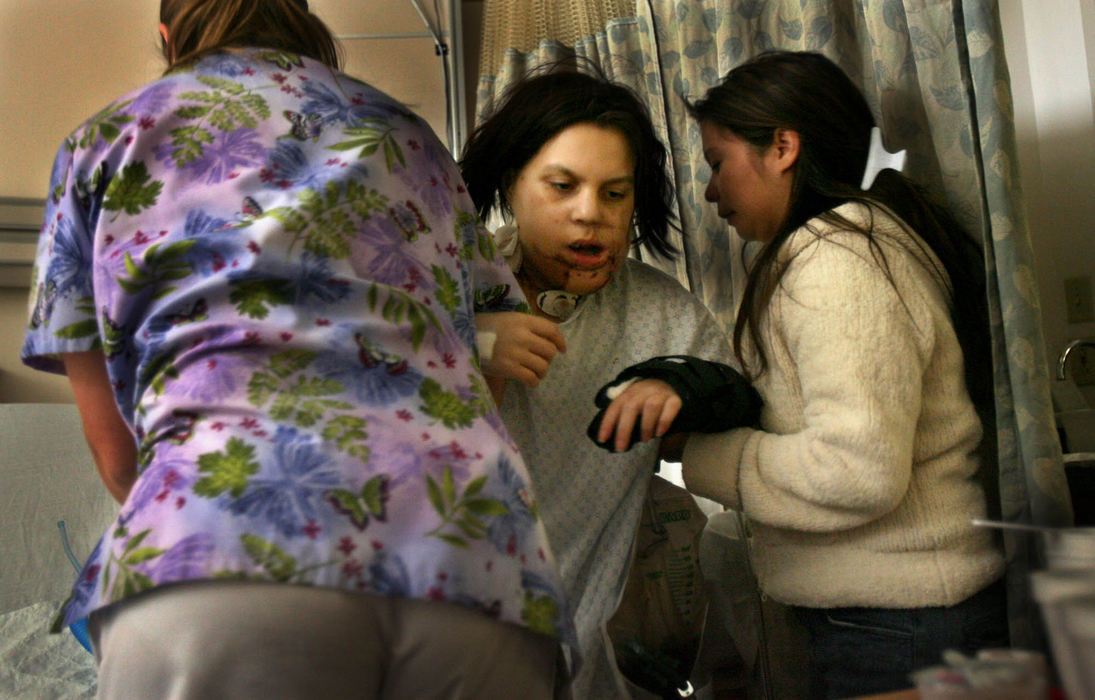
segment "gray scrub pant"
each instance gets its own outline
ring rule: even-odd
[[[263,700],[298,698],[519,698],[526,700],[567,697],[560,650],[557,641],[457,605],[278,584],[239,582],[201,582],[157,589],[92,613],[89,630],[99,667],[99,697],[108,700],[259,698]]]

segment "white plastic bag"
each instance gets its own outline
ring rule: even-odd
[[[655,474],[651,482],[636,538],[631,569],[620,604],[606,627],[618,668],[626,680],[626,690],[635,698],[660,697],[675,688],[691,683],[693,693],[681,697],[703,697],[699,689],[710,685],[709,678],[700,678],[696,666],[707,609],[707,594],[699,556],[700,538],[708,519],[687,491]]]

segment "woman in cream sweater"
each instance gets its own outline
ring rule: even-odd
[[[875,119],[860,92],[838,67],[817,53],[766,53],[736,68],[689,109],[700,125],[705,157],[713,170],[705,195],[742,238],[757,245],[734,332],[735,353],[765,401],[759,426],[690,437],[683,456],[685,482],[692,491],[744,512],[752,535],[754,565],[764,593],[793,607],[811,634],[811,685],[818,697],[848,697],[910,686],[909,672],[939,662],[943,650],[1007,646],[1002,552],[990,533],[971,526],[971,519],[985,516],[992,492],[993,453],[991,360],[981,251],[946,214],[898,171],[866,168]]]

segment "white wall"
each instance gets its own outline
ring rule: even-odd
[[[1068,323],[1063,289],[1065,278],[1095,274],[1095,50],[1095,0],[1001,0],[1000,9],[1014,98],[1021,175],[1035,255],[1038,288],[1042,306],[1044,331],[1051,368],[1064,345],[1072,338],[1095,337],[1095,323]],[[1085,387],[1091,402],[1095,388]]]

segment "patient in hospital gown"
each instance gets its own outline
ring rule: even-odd
[[[659,355],[682,354],[718,360],[731,356],[723,332],[699,300],[669,276],[627,255],[636,240],[652,252],[668,254],[669,209],[663,168],[665,152],[649,124],[645,109],[626,89],[592,76],[574,73],[550,73],[519,84],[505,105],[474,133],[460,164],[479,213],[486,216],[496,206],[512,214],[515,225],[499,229],[494,237],[539,317],[554,322],[564,341],[558,354],[547,348],[551,366],[536,368],[542,377],[537,386],[507,381],[501,403],[502,417],[528,463],[539,506],[574,612],[584,664],[572,686],[576,698],[620,697],[622,678],[614,667],[603,630],[622,594],[644,498],[659,458],[659,439],[640,442],[627,451],[605,451],[586,436],[586,428],[597,413],[593,395],[626,367]],[[633,219],[640,237],[632,239]]]

